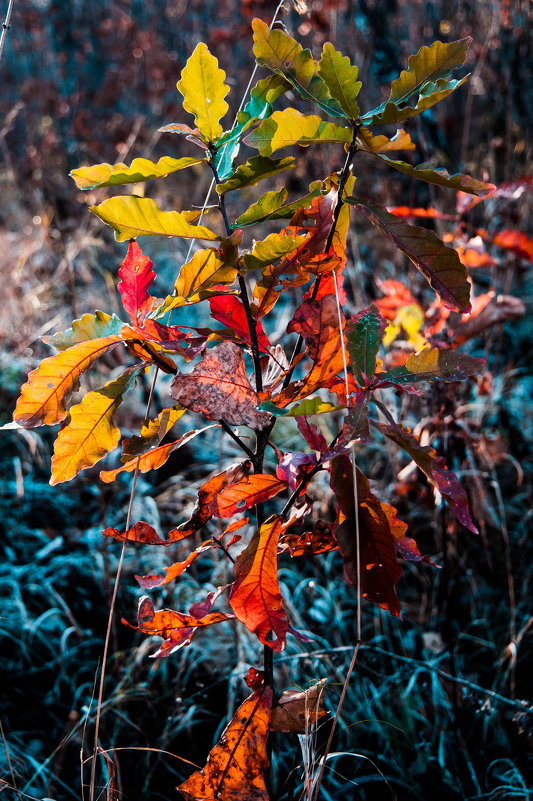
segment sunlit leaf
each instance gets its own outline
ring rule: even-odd
[[[293,332],[302,335],[306,343],[308,356],[313,362],[312,368],[303,380],[294,382],[272,399],[275,404],[282,407],[291,401],[299,401],[321,388],[326,387],[329,380],[343,369],[343,345],[341,339],[344,335],[339,331],[339,318],[335,296],[327,295],[318,300],[306,300],[296,311],[287,329],[289,333]],[[344,317],[341,312],[341,322],[344,326]]]
[[[161,309],[167,312],[171,309],[189,304],[201,302],[207,298],[220,294],[220,289],[213,289],[222,285],[230,285],[234,283],[237,273],[237,267],[233,260],[227,261],[226,256],[220,248],[216,249],[197,250],[191,260],[181,267],[174,289],[175,294],[167,298]]]
[[[397,424],[393,426],[385,423],[373,423],[384,435],[409,454],[409,455],[430,481],[438,490],[452,508],[458,521],[472,532],[477,533],[477,530],[473,523],[470,515],[466,493],[461,486],[455,473],[447,468],[443,457],[438,457],[433,447],[421,445],[418,439],[407,429]]]
[[[306,398],[294,406],[283,408],[276,407],[274,403],[267,401],[263,402],[259,408],[276,416],[292,416],[290,417],[308,416],[327,413],[337,410],[341,407],[335,405],[329,402],[325,401],[319,396]]]
[[[209,614],[201,618],[196,617],[168,609],[155,610],[151,599],[147,596],[142,596],[139,601],[138,616],[138,630],[148,635],[156,635],[163,638],[163,642],[153,657],[167,657],[183,646],[189,645],[192,637],[198,628],[208,626],[231,619],[231,615],[217,612]]]
[[[363,387],[372,380],[376,367],[377,355],[387,326],[386,322],[375,305],[371,304],[370,306],[360,311],[354,319],[347,322],[346,328],[347,340],[347,347],[350,357],[349,364],[359,384]]]
[[[130,241],[127,254],[119,270],[119,276],[121,280],[118,285],[118,290],[121,296],[123,308],[130,317],[133,324],[141,325],[147,314],[151,311],[156,299],[151,296],[148,290],[156,277],[156,273],[152,270],[153,264],[148,256],[144,255],[136,241]]]
[[[189,212],[165,212],[160,210],[154,200],[130,195],[111,197],[98,205],[91,206],[90,210],[104,222],[114,228],[116,241],[123,241],[145,235],[158,235],[200,239],[212,241],[222,238],[204,226],[190,224],[191,216]]]
[[[244,131],[257,121],[261,120],[270,115],[274,101],[291,88],[291,84],[280,75],[275,74],[259,81],[251,90],[250,97],[243,110],[239,111],[237,117],[237,122],[230,131],[224,133],[219,142],[219,149],[216,155],[215,163],[219,180],[224,181],[230,176],[233,170],[233,163],[240,150],[240,139]]]
[[[170,455],[199,434],[214,426],[208,426],[201,429],[196,429],[185,434],[177,440],[151,449],[127,461],[120,467],[114,470],[100,471],[100,479],[105,483],[110,483],[114,481],[119,474],[134,472],[138,467],[139,473],[145,473],[161,467],[168,459]]]
[[[141,364],[127,369],[119,378],[109,382],[100,390],[88,392],[79,404],[73,406],[66,421],[61,428],[55,443],[50,484],[53,485],[70,480],[82,470],[92,466],[117,446],[120,439],[120,431],[113,421],[114,415],[123,398],[124,393],[134,385],[140,370],[144,369]]]
[[[415,105],[403,105],[388,101],[376,109],[368,112],[362,118],[367,125],[395,124],[411,118],[432,107],[447,97],[467,81],[468,75],[460,79],[440,79],[433,83],[428,83],[422,88]]]
[[[216,494],[220,492],[226,487],[243,480],[249,473],[252,466],[249,460],[240,463],[231,465],[224,470],[216,474],[201,486],[198,492],[197,500],[188,520],[178,526],[169,533],[168,539],[182,539],[195,533],[203,527],[212,517],[211,504]]]
[[[255,185],[264,179],[274,176],[295,166],[295,161],[294,157],[287,157],[279,159],[272,159],[262,156],[253,156],[244,164],[239,166],[233,174],[225,181],[217,185],[216,189],[219,194],[223,194],[229,191],[236,190]]]
[[[210,419],[223,420],[232,425],[243,424],[255,429],[261,429],[269,425],[270,417],[256,410],[259,400],[248,379],[242,352],[238,346],[231,342],[225,342],[210,350],[194,368],[190,375],[178,374],[173,381],[171,387],[171,394],[174,399],[193,411],[202,413]]]
[[[72,394],[78,389],[80,376],[100,357],[121,341],[120,335],[112,335],[78,343],[56,355],[43,359],[37,368],[29,374],[27,383],[23,385],[12,419],[26,429],[42,425],[51,425],[61,422],[67,415],[66,406]]]
[[[266,239],[254,242],[252,251],[244,255],[244,262],[248,270],[261,269],[275,263],[284,256],[292,252],[303,245],[307,238],[306,236],[298,236],[284,235],[277,233],[267,235]]]
[[[142,182],[149,179],[166,176],[187,167],[201,163],[202,159],[190,157],[178,159],[164,156],[156,163],[144,158],[135,158],[130,167],[122,163],[112,164],[104,163],[75,169],[70,172],[70,176],[74,179],[78,188],[82,190],[91,190],[96,188]]]
[[[188,554],[185,560],[176,562],[167,567],[163,568],[164,572],[159,574],[142,575],[144,576],[136,575],[135,577],[140,586],[144,589],[152,589],[166,585],[184,573],[187,568],[203,553],[213,548],[213,540],[207,540],[200,546]]]
[[[121,532],[115,528],[107,528],[102,531],[103,536],[107,536],[122,542],[129,541],[144,544],[163,546],[166,547],[176,543],[171,540],[164,540],[158,535],[154,528],[144,521],[138,521],[126,532]]]
[[[160,444],[166,435],[187,410],[179,404],[173,407],[164,409],[155,419],[149,421],[147,424],[143,423],[141,430],[140,435],[134,435],[125,439],[122,444],[123,450],[121,461],[126,462],[144,453],[154,446]]]
[[[194,115],[196,125],[206,143],[212,143],[219,139],[223,132],[220,121],[228,111],[228,105],[224,99],[229,91],[229,86],[225,83],[226,73],[218,67],[218,61],[210,52],[206,44],[201,41],[196,47],[182,71],[177,87],[184,98],[183,108]]]
[[[356,141],[359,149],[368,152],[376,154],[387,152],[402,150],[406,150],[410,151],[415,150],[415,145],[412,141],[410,135],[402,129],[398,130],[392,139],[382,135],[374,136],[368,128],[362,127],[359,131]]]
[[[242,481],[227,487],[215,495],[210,505],[211,512],[215,517],[227,518],[265,501],[287,488],[287,482],[275,476],[266,474],[252,474]]]
[[[243,303],[240,299],[234,296],[220,296],[217,298],[213,298],[209,301],[211,317],[220,322],[228,328],[234,331],[237,338],[251,345],[251,336],[247,318]],[[254,321],[259,350],[265,353],[269,353],[271,349],[271,345],[260,321]]]
[[[252,633],[256,634],[261,642],[279,652],[285,647],[286,636],[289,628],[289,618],[283,607],[283,602],[277,576],[277,550],[279,537],[282,529],[282,522],[278,517],[263,524],[253,537],[245,551],[237,558],[234,568],[236,578],[231,591],[230,603],[236,616]],[[266,639],[271,631],[275,635],[275,639]]]
[[[265,783],[265,776],[269,763],[266,746],[269,729],[272,700],[272,688],[263,687],[258,689],[241,704],[216,745],[211,751],[204,769],[195,773],[185,782],[179,785],[177,789],[186,801],[268,801],[268,794]]]
[[[287,191],[284,187],[278,191],[267,192],[255,203],[239,216],[235,222],[236,225],[245,226],[269,220],[284,219],[290,219],[297,210],[301,208],[309,208],[314,198],[318,197],[321,193],[322,181],[311,182],[309,187],[310,192],[304,196],[288,203],[285,203],[288,195]]]
[[[305,115],[293,108],[288,108],[282,111],[277,111],[265,120],[250,134],[243,140],[251,147],[257,148],[262,156],[270,156],[276,151],[291,145],[298,144],[304,146],[319,142],[340,143],[350,143],[352,138],[352,132],[350,128],[342,127],[333,123],[326,122],[316,115]]]
[[[450,43],[434,42],[430,47],[423,46],[417,54],[409,57],[407,70],[403,70],[398,78],[392,82],[390,97],[378,107],[366,113],[362,119],[373,124],[393,123],[406,119],[432,106],[447,96],[462,84],[467,79],[455,80],[445,80],[451,71],[464,63],[471,38],[469,37]],[[416,103],[410,106],[404,105],[416,93],[420,94]]]
[[[360,114],[360,110],[356,100],[362,85],[358,79],[358,68],[350,63],[349,58],[336,51],[332,44],[328,42],[324,45],[321,58],[318,67],[318,73],[328,88],[332,96],[339,104],[347,116],[353,121],[357,120]]]
[[[270,311],[285,288],[300,286],[310,280],[311,276],[337,270],[343,266],[346,259],[345,240],[349,219],[349,209],[343,206],[338,217],[331,249],[328,254],[323,253],[330,233],[337,204],[338,189],[333,184],[327,194],[321,194],[313,200],[309,209],[301,208],[297,211],[291,221],[291,225],[279,234],[280,240],[288,236],[300,235],[307,231],[307,238],[293,250],[272,264],[267,264],[262,267],[262,275],[254,287],[251,306],[254,316],[260,318]]]
[[[318,72],[318,65],[308,48],[304,50],[300,44],[279,28],[271,28],[262,20],[254,19],[252,25],[254,32],[254,42],[253,51],[258,63],[284,76],[298,91],[304,99],[312,99],[327,113],[337,116],[343,114],[342,107],[332,98],[327,86]]]
[[[89,340],[96,339],[119,334],[124,324],[115,314],[110,315],[102,311],[97,310],[94,314],[88,313],[73,322],[71,327],[63,332],[53,335],[42,337],[42,341],[58,350],[64,350],[75,344]]]
[[[355,198],[347,198],[347,202],[351,204],[390,239],[396,247],[406,255],[425,276],[434,290],[439,294],[444,305],[453,310],[467,313],[471,310],[470,295],[470,285],[467,279],[467,272],[454,249],[446,247],[432,231],[405,223],[384,209],[360,203]]]
[[[379,376],[381,381],[392,381],[399,384],[410,383],[416,383],[422,381],[452,381],[463,380],[480,372],[485,365],[485,360],[451,350],[447,350],[436,348],[427,348],[416,354],[410,354],[404,367],[398,367]]]
[[[446,169],[442,168],[434,168],[426,165],[422,165],[415,167],[405,162],[392,159],[382,154],[384,151],[368,150],[390,166],[399,171],[413,178],[429,183],[461,191],[483,197],[490,195],[495,190],[495,185],[478,180],[466,174],[458,173],[450,176]]]

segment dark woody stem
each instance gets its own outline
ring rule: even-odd
[[[263,388],[262,383],[262,378],[259,347],[257,335],[256,322],[253,317],[249,301],[248,294],[244,277],[239,273],[238,278],[240,293],[240,297],[243,304],[249,330],[252,355],[256,384],[256,391],[261,392]],[[232,230],[226,211],[224,194],[220,194],[219,197],[218,207],[224,222],[227,237],[231,236]],[[214,177],[217,184],[220,183],[215,163],[215,151],[212,150],[209,162],[208,162]]]

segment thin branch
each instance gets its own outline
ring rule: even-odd
[[[262,381],[259,346],[257,332],[256,322],[252,314],[245,281],[244,276],[238,273],[239,293],[244,309],[250,336],[250,340],[257,392],[261,392],[263,388]],[[227,237],[231,237],[232,229],[227,214],[225,203],[225,197],[222,193],[219,197],[218,207],[224,222]],[[211,155],[208,163],[213,173],[214,179],[218,185],[219,179],[215,162],[216,148],[210,150]]]
[[[221,426],[226,433],[230,436],[249,458],[253,461],[256,455],[253,452],[245,443],[232,429],[227,422],[221,420],[220,422]]]

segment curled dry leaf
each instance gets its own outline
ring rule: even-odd
[[[211,549],[214,545],[213,540],[207,540],[201,546],[197,548],[188,555],[186,559],[180,562],[176,562],[169,566],[164,568],[164,574],[154,574],[141,576],[137,575],[135,577],[139,584],[144,589],[152,589],[166,584],[173,580],[183,573],[201,553]]]
[[[208,419],[223,420],[232,426],[242,424],[258,430],[268,426],[270,422],[270,415],[256,410],[259,400],[248,379],[243,356],[239,347],[231,342],[225,342],[210,350],[194,368],[190,375],[178,374],[172,382],[171,393],[172,397],[190,410],[204,414]]]
[[[303,732],[309,730],[319,719],[327,714],[324,702],[324,691],[328,679],[321,679],[305,691],[287,690],[282,693],[278,701],[272,708],[270,731],[283,732]]]

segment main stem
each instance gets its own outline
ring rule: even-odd
[[[249,331],[253,366],[255,375],[256,391],[261,392],[263,388],[261,364],[256,322],[252,314],[245,280],[243,275],[238,272],[239,293],[244,309]],[[273,425],[265,429],[256,431],[256,445],[255,452],[251,452],[248,448],[241,445],[252,461],[254,474],[261,473],[263,469],[264,455]],[[273,649],[265,644],[263,654],[263,667],[265,687],[274,688],[273,659]],[[220,194],[218,206],[224,223],[227,237],[231,236],[232,230],[227,213],[224,194]],[[257,504],[256,509],[257,529],[261,527],[265,519],[264,504]],[[215,181],[219,184],[219,178],[215,163],[216,150],[211,149],[209,162]],[[265,774],[265,782],[271,797],[270,767]],[[269,763],[270,765],[272,760],[272,744],[270,738],[267,744]],[[232,434],[233,439],[239,443],[239,438]]]

